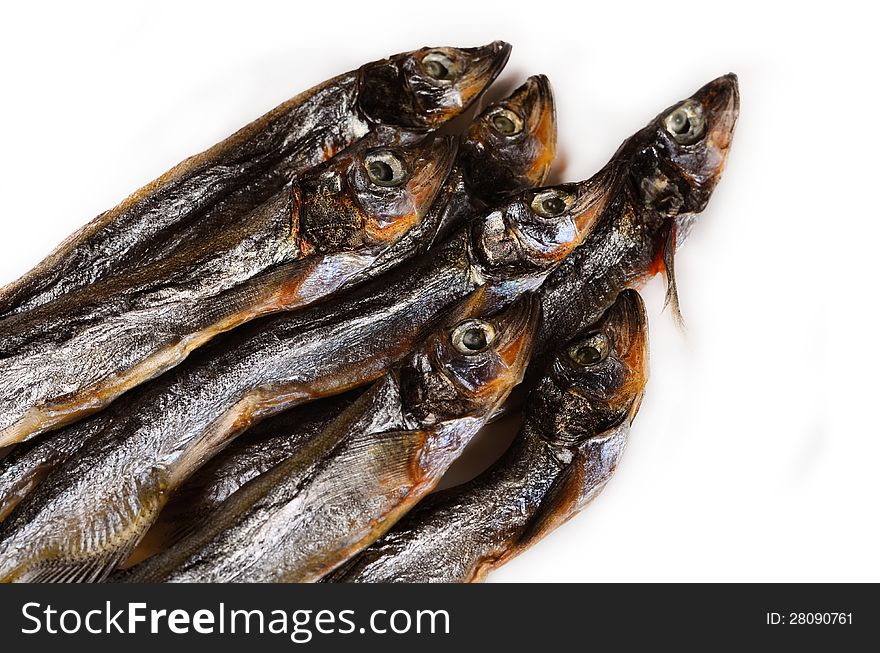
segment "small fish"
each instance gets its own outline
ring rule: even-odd
[[[185,160],[73,234],[32,271],[0,290],[0,318],[27,311],[74,290],[168,258],[179,248],[204,241],[206,235],[240,219],[283,189],[289,180],[347,147],[370,132],[394,128],[420,133],[434,130],[469,107],[495,79],[506,63],[511,49],[508,44],[498,41],[478,48],[423,48],[370,63],[331,79],[287,101],[207,151]]]
[[[523,427],[511,447],[491,468],[471,481],[428,497],[385,535],[326,580],[336,582],[474,582],[480,580],[580,511],[599,494],[614,472],[624,449],[632,421],[638,409],[647,377],[647,327],[643,304],[635,291],[626,290],[598,322],[555,351],[554,358],[525,404]]]
[[[379,380],[321,433],[290,458],[248,483],[219,506],[193,534],[124,575],[128,582],[314,582],[375,540],[436,485],[439,479],[521,377],[528,359],[531,339],[539,316],[540,302],[530,293],[499,312],[493,309],[492,295],[480,289],[451,313],[428,339]]]
[[[528,378],[539,376],[556,343],[567,340],[596,319],[624,288],[636,287],[658,271],[665,271],[668,285],[667,301],[677,320],[681,322],[672,256],[696,216],[705,209],[725,167],[739,111],[739,95],[737,77],[729,73],[705,85],[689,98],[666,109],[644,128],[625,141],[600,174],[607,177],[606,190],[613,197],[588,239],[550,275],[540,290],[545,317],[541,326]],[[586,301],[571,302],[574,296],[586,296]]]
[[[135,556],[145,547],[151,552],[165,548],[185,535],[204,520],[213,510],[246,483],[290,458],[324,430],[336,418],[357,400],[370,386],[353,389],[345,393],[295,407],[260,422],[203,465],[172,497],[147,535]],[[26,492],[21,490],[16,493],[5,488],[2,482],[7,476],[4,468],[0,473],[0,509],[5,495],[26,496]],[[26,489],[30,490],[38,484],[39,478]],[[32,456],[35,468],[38,463],[36,456]]]
[[[445,238],[449,230],[458,227],[482,208],[495,204],[511,194],[544,183],[556,150],[556,117],[552,91],[546,76],[532,76],[506,98],[485,108],[471,124],[459,147],[457,162],[437,200],[424,220],[390,248],[367,272],[371,275],[384,270],[383,261],[409,247],[414,249],[410,256]],[[237,440],[197,472],[173,498],[155,526],[160,533],[178,532],[197,520],[244,483],[285,459],[315,433],[317,424],[326,424],[347,407],[349,396],[342,396],[299,407],[263,422]],[[4,471],[0,462],[0,502],[2,498]],[[362,390],[350,392],[352,401]]]
[[[70,293],[49,304],[0,321],[0,447],[16,443],[98,411],[121,394],[175,366],[210,339],[259,316],[304,307],[366,277],[365,270],[424,218],[455,161],[455,140],[451,137],[417,140],[374,134],[304,175],[230,229],[218,232],[172,258]],[[399,256],[385,260],[400,263]]]
[[[411,228],[363,271],[369,278],[387,271],[400,262],[426,250],[433,242],[442,240],[449,229],[457,228],[482,208],[511,194],[542,183],[545,179],[556,148],[555,109],[551,87],[545,76],[534,76],[504,99],[487,107],[472,122],[458,149],[456,163],[426,216]],[[188,510],[203,511],[202,501],[217,502],[232,492],[234,477],[241,475],[242,483],[250,478],[250,470],[267,470],[247,461],[273,459],[275,463],[288,456],[288,442],[282,442],[282,434],[296,440],[304,435],[295,431],[296,415],[256,427],[260,431],[276,434],[275,438],[253,436],[259,443],[254,452],[249,448],[250,433],[247,441],[235,444],[219,457],[228,458],[232,469],[227,471],[216,466],[218,459],[212,460],[208,469],[216,469],[225,492],[209,486],[198,500],[192,487],[177,494],[189,497]],[[0,506],[6,506],[6,514],[54,468],[76,451],[80,441],[71,442],[74,431],[62,430],[48,435],[45,446],[22,448],[0,463]],[[306,430],[313,424],[320,409],[309,406],[300,409]],[[163,514],[176,515],[175,521],[185,523],[190,520],[180,510],[180,501],[176,507],[169,506]],[[328,421],[341,410],[340,403],[333,399],[323,417]],[[205,474],[188,485],[212,485],[207,469]],[[167,530],[167,525],[157,524],[159,530]],[[0,522],[6,516],[0,508]]]
[[[367,272],[372,277],[385,273],[401,259],[423,253],[434,244],[443,240],[460,227],[467,219],[500,203],[521,191],[544,183],[556,154],[557,137],[555,103],[549,81],[543,74],[530,78],[506,98],[487,107],[472,121],[460,142],[457,161],[429,214],[375,262]]]
[[[75,455],[56,468],[0,525],[0,581],[99,581],[128,557],[173,492],[205,462],[253,424],[293,406],[344,391],[377,379],[384,371],[407,354],[445,310],[479,287],[505,303],[535,288],[589,234],[602,207],[596,200],[601,191],[590,180],[528,191],[463,226],[458,232],[422,257],[331,302],[259,320],[217,337],[165,375],[127,393],[94,417],[65,428],[76,430],[63,436],[84,442]]]

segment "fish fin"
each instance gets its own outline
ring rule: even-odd
[[[533,546],[547,535],[579,513],[601,493],[615,472],[626,447],[629,429],[625,422],[621,426],[615,427],[599,438],[589,440],[578,448],[572,460],[566,463],[525,528],[519,533],[514,544],[501,555],[487,562],[484,567],[477,570],[473,580],[482,580],[489,571],[502,565]]]
[[[674,259],[676,247],[677,229],[675,222],[672,222],[665,236],[662,254],[663,265],[667,284],[667,289],[664,308],[669,307],[672,313],[673,319],[678,327],[682,332],[686,331],[684,319],[681,313],[674,266]]]
[[[59,559],[43,562],[37,567],[26,571],[16,580],[20,582],[37,583],[97,583],[102,582],[120,565],[128,558],[134,546],[126,546],[121,549],[111,551],[85,561],[75,561]]]
[[[556,480],[527,525],[507,548],[499,554],[485,558],[472,570],[471,575],[463,581],[469,583],[483,583],[489,573],[505,564],[533,546],[548,534],[567,521],[576,514],[576,498],[583,483],[582,474],[575,466],[568,465]]]

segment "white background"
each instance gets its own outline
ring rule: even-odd
[[[330,76],[392,53],[428,45],[477,45],[500,37],[515,46],[501,86],[508,89],[533,73],[547,73],[557,92],[561,160],[554,179],[582,179],[596,172],[622,140],[662,109],[722,73],[736,71],[741,83],[741,117],[725,178],[677,259],[680,295],[689,330],[682,336],[662,308],[663,285],[659,278],[644,289],[652,326],[652,378],[622,466],[604,494],[587,511],[496,574],[494,581],[880,581],[877,471],[880,467],[877,370],[876,275],[878,257],[877,17],[844,2],[777,8],[769,2],[679,3],[435,2],[151,2],[6,4],[0,21],[2,155],[0,159],[0,284],[12,280],[38,262],[67,234],[188,155],[199,152],[288,97]]]

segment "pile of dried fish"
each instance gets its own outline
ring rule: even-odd
[[[648,376],[645,308],[633,288],[660,270],[667,278],[669,303],[678,315],[673,256],[696,215],[705,208],[725,165],[738,112],[736,76],[720,77],[664,111],[625,141],[604,167],[586,181],[543,187],[556,153],[556,119],[551,85],[544,76],[533,76],[507,97],[480,109],[454,138],[433,133],[475,105],[509,59],[510,46],[499,41],[477,49],[426,48],[364,65],[289,100],[208,151],[186,160],[74,234],[32,271],[0,291],[0,447],[12,447],[0,463],[0,581],[475,581],[578,512],[604,487],[619,461]],[[490,419],[522,407],[522,429],[509,450],[487,471],[463,485],[432,494],[443,474]]]

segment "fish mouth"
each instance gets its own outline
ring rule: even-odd
[[[537,194],[550,190],[557,190],[574,196],[573,202],[564,214],[566,220],[558,222],[552,230],[542,227],[533,235],[529,233],[531,224],[519,223],[518,216],[504,216],[506,228],[523,251],[529,252],[533,259],[543,261],[548,268],[559,263],[584,242],[591,233],[613,195],[609,190],[612,187],[605,183],[609,174],[601,172],[589,180],[530,189],[521,195],[521,199],[527,206],[526,211],[532,211],[528,206]]]
[[[431,129],[436,128],[463,112],[482,95],[498,76],[505,66],[509,58],[512,46],[502,41],[495,41],[486,45],[473,48],[434,47],[424,48],[414,53],[413,60],[420,61],[430,53],[440,53],[457,62],[461,73],[458,77],[452,80],[431,83],[430,91],[424,84],[424,77],[420,75],[410,79],[411,83],[416,83],[425,93],[419,93],[416,87],[411,87],[415,101],[420,105],[425,128]]]
[[[637,413],[648,377],[648,335],[647,312],[642,298],[635,290],[627,289],[620,293],[614,303],[607,311],[604,320],[607,329],[613,334],[614,344],[620,358],[629,368],[629,377],[616,394],[618,401],[629,403],[627,415],[631,423]]]
[[[513,47],[500,39],[486,45],[473,48],[463,48],[458,50],[465,54],[469,62],[466,73],[462,76],[458,83],[462,111],[466,108],[484,92],[495,80],[508,62]]]
[[[709,115],[712,123],[710,129],[709,139],[715,147],[724,150],[729,149],[739,112],[740,98],[738,78],[734,73],[729,73],[708,83],[697,92],[694,97],[703,107],[704,111]]]
[[[506,106],[515,111],[525,118],[529,127],[528,131],[532,133],[538,132],[538,125],[545,121],[545,114],[550,113],[551,117],[555,117],[555,103],[551,85],[548,78],[544,75],[534,75],[529,78],[506,98],[497,103]]]
[[[458,115],[480,96],[497,77],[506,64],[512,47],[503,41],[496,41],[487,45],[474,48],[430,47],[391,56],[387,59],[364,64],[358,71],[359,92],[357,105],[366,119],[378,125],[388,125],[419,132],[434,130]],[[438,79],[427,75],[422,61],[429,53],[447,58],[458,75]]]
[[[570,350],[598,331],[610,340],[611,352],[607,361],[597,363],[599,372],[589,370],[576,372],[574,377],[568,377],[567,363],[556,369],[562,374],[560,382],[566,392],[593,407],[581,410],[595,410],[614,417],[605,427],[625,422],[631,423],[638,411],[648,376],[648,341],[647,316],[643,301],[636,291],[627,289],[621,292],[612,304],[593,325],[585,329],[565,347]],[[603,380],[597,383],[597,377]]]
[[[708,119],[708,133],[705,141],[707,150],[712,153],[716,162],[716,169],[713,175],[713,185],[719,180],[726,163],[728,154],[732,141],[739,113],[740,97],[738,79],[734,73],[728,73],[706,84],[693,95],[692,99],[700,104],[705,115]]]
[[[469,319],[487,320],[493,324],[497,333],[497,338],[491,345],[493,362],[485,372],[479,373],[469,389],[469,394],[486,398],[496,395],[503,398],[515,384],[521,380],[530,359],[534,340],[542,313],[542,305],[537,294],[533,292],[525,293],[512,302],[501,297],[484,286],[476,290],[445,317],[444,322],[449,327]]]
[[[393,213],[393,218],[389,220],[390,213],[384,216],[367,215],[368,235],[372,243],[387,246],[394,244],[413,228],[422,222],[439,193],[455,162],[458,145],[458,140],[454,136],[428,137],[406,154],[406,164],[412,172],[405,186],[405,193],[400,202],[400,212]]]
[[[638,368],[646,357],[647,345],[647,315],[643,300],[635,290],[627,289],[620,292],[614,302],[607,310],[602,320],[603,325],[614,334],[614,343],[619,355],[628,362],[637,363],[633,368]]]
[[[497,365],[491,379],[484,383],[476,394],[492,401],[495,406],[501,403],[508,395],[512,388],[522,380],[530,358],[541,315],[542,305],[537,294],[529,291],[505,308],[492,314],[490,318],[500,333],[498,341],[493,344]]]
[[[540,185],[545,181],[556,155],[557,137],[557,127],[555,101],[551,85],[546,75],[536,75],[528,78],[526,82],[502,103],[507,105],[525,118],[529,135],[535,143],[537,155],[526,173],[527,178],[535,185]]]

